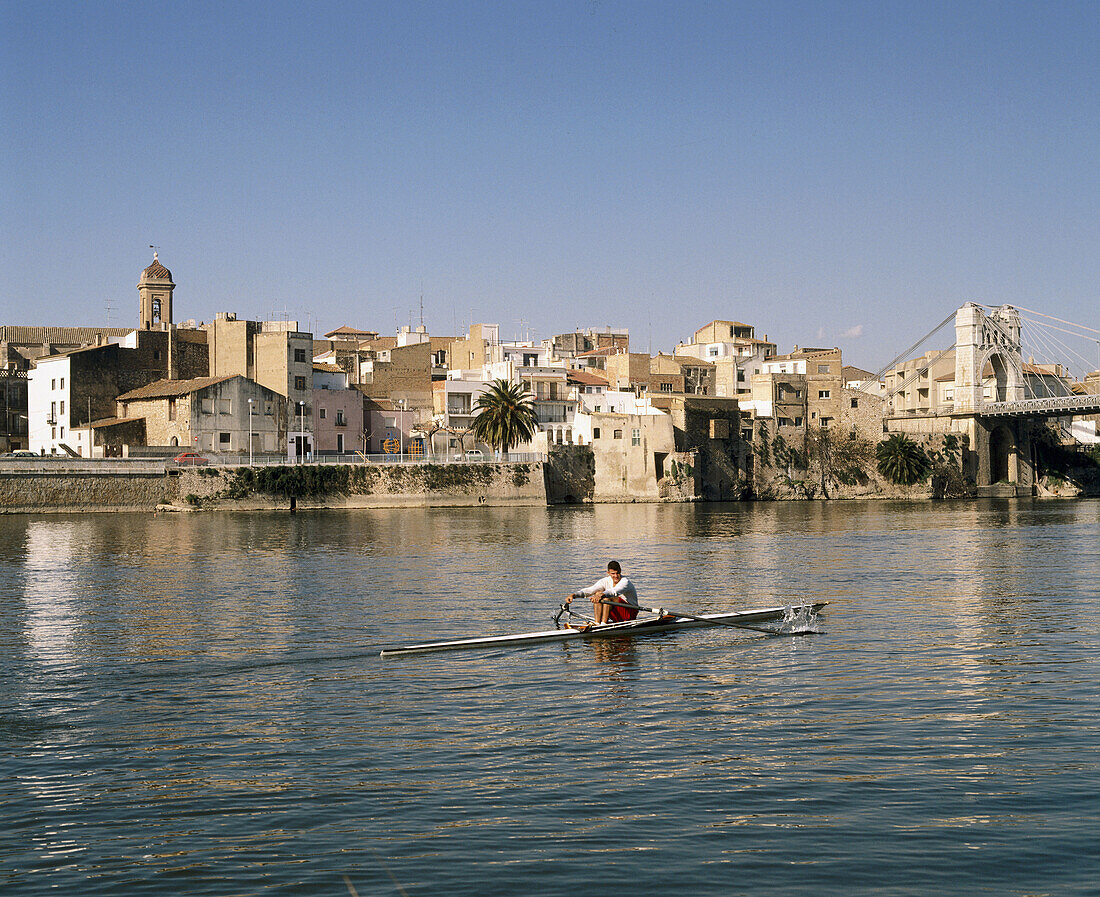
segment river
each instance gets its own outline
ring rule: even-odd
[[[1100,886],[1100,626],[1100,501],[987,500],[968,502],[822,502],[499,509],[0,517],[0,891],[6,894],[628,895],[1095,894]],[[595,582],[611,557],[620,560],[644,599],[695,613],[814,599],[830,601],[815,635],[785,639],[711,628],[628,640],[380,659],[380,647],[433,639],[544,629],[565,592]]]

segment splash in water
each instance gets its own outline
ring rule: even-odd
[[[789,604],[785,606],[783,619],[777,630],[786,633],[818,633],[819,616],[812,605],[801,605],[795,606]]]

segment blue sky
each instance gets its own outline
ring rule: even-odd
[[[217,310],[264,318],[285,312],[319,334],[342,324],[392,333],[396,324],[418,323],[420,296],[430,332],[451,335],[473,320],[497,322],[508,339],[527,329],[538,338],[578,326],[627,326],[635,348],[668,349],[713,317],[748,321],[780,345],[840,345],[850,363],[881,366],[966,300],[1015,303],[1099,328],[1100,240],[1100,7],[1095,4],[502,2],[498,3],[31,3],[0,0],[0,323],[102,324],[137,323],[137,278],[156,243],[177,284],[175,318],[210,320]]]

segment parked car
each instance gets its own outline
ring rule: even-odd
[[[474,450],[466,451],[465,455],[465,459],[469,461],[479,461],[484,460],[484,453],[480,450]]]
[[[24,449],[19,450],[14,450],[3,455],[6,458],[38,458],[42,456],[32,451]]]
[[[208,458],[200,454],[193,452],[185,452],[177,456],[173,459],[174,463],[180,466],[197,466],[206,465],[210,463]]]

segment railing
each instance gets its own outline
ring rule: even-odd
[[[372,454],[316,455],[306,459],[297,460],[280,457],[254,457],[251,462],[247,454],[220,455],[213,453],[202,455],[208,462],[204,464],[178,464],[172,459],[94,458],[90,459],[65,457],[58,455],[41,456],[33,458],[0,458],[0,473],[51,473],[60,475],[74,473],[126,474],[143,473],[162,473],[187,469],[314,465],[315,466],[357,464],[386,465],[520,463],[546,462],[548,455],[541,453],[511,452],[499,459],[490,454],[471,457],[458,452],[445,456],[433,456],[402,454]]]
[[[987,416],[1004,416],[1034,414],[1041,415],[1053,412],[1078,413],[1100,412],[1100,395],[1088,394],[1002,402],[985,402],[978,408],[978,413]]]

